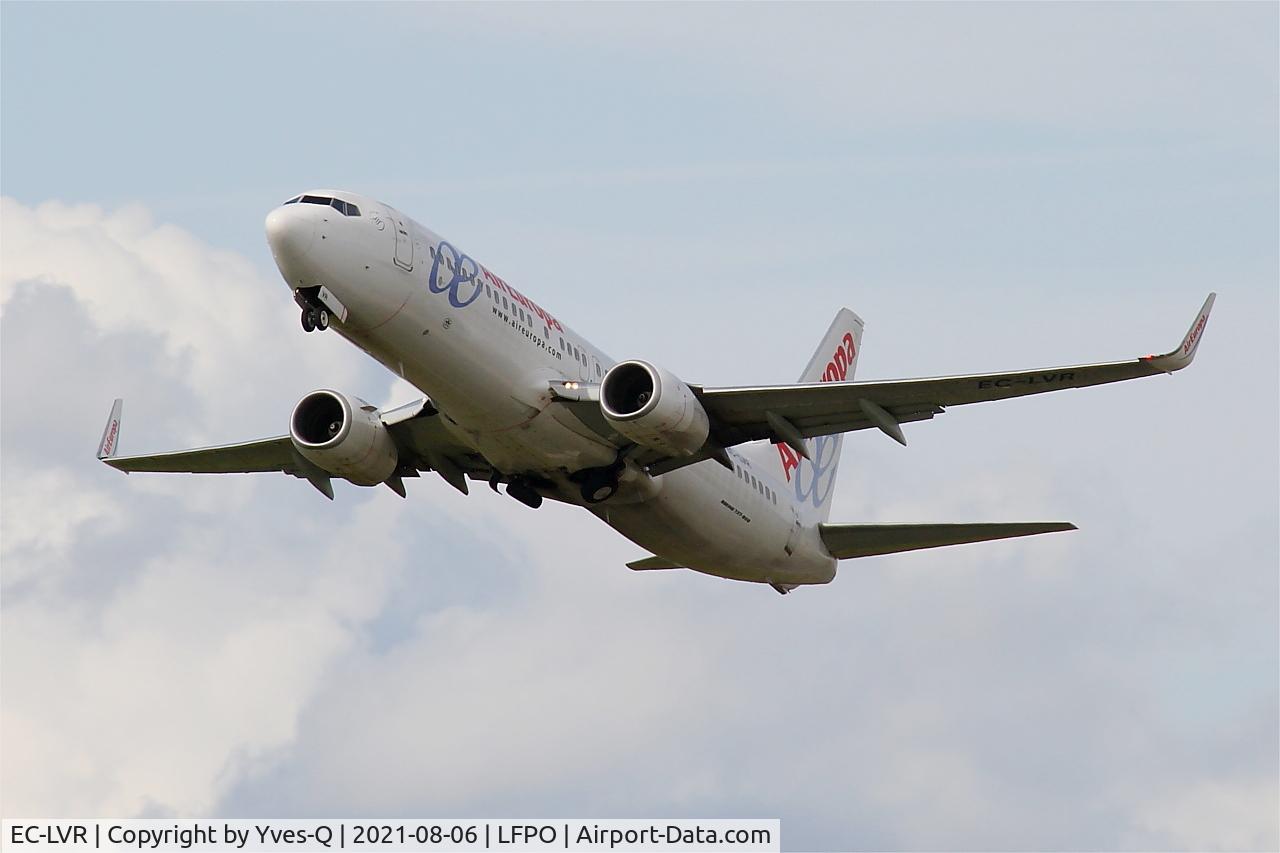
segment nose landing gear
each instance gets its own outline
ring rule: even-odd
[[[323,331],[329,328],[332,316],[329,308],[323,300],[327,297],[321,292],[325,289],[320,286],[297,288],[294,294],[295,301],[301,309],[301,324],[304,332],[311,332],[316,330]]]
[[[316,330],[324,331],[330,327],[330,316],[328,310],[323,307],[307,306],[302,309],[301,320],[301,324],[304,331],[309,332]]]

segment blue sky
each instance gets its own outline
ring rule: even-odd
[[[788,848],[1274,848],[1277,843],[1278,282],[1277,7],[1267,4],[801,5],[7,4],[0,6],[3,356],[4,814],[780,815]],[[1171,348],[1209,289],[1221,294],[1196,365],[1178,377],[960,410],[908,429],[908,449],[863,432],[847,441],[834,512],[842,520],[1072,519],[1082,531],[1050,542],[1008,543],[847,563],[832,586],[787,597],[691,575],[635,576],[620,568],[636,549],[569,507],[531,511],[485,491],[464,500],[433,478],[411,484],[410,500],[347,486],[332,506],[287,478],[122,478],[87,459],[113,396],[126,396],[126,452],[279,433],[294,402],[311,388],[336,386],[383,404],[412,392],[334,336],[303,336],[262,237],[265,212],[288,196],[319,185],[374,194],[455,241],[616,357],[651,357],[691,382],[729,384],[791,381],[842,304],[868,320],[860,378],[940,374],[1121,358]]]

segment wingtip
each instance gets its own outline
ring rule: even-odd
[[[1169,373],[1182,369],[1190,365],[1202,340],[1212,308],[1216,299],[1216,292],[1210,292],[1183,339],[1176,349],[1159,356],[1147,356],[1142,359],[1156,369]]]
[[[97,458],[104,461],[108,461],[118,453],[120,431],[121,427],[123,398],[116,398],[114,402],[97,451]]]

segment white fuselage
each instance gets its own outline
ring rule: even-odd
[[[577,471],[613,464],[619,451],[562,405],[554,405],[550,383],[569,379],[597,384],[614,361],[554,316],[442,238],[386,205],[348,192],[315,191],[357,205],[361,214],[353,217],[319,204],[291,203],[273,210],[267,218],[268,239],[281,274],[292,289],[323,285],[347,308],[346,320],[334,319],[332,328],[429,396],[459,440],[482,455],[505,476],[533,475],[558,486],[546,496],[584,506],[624,536],[653,553],[695,570],[728,578],[778,584],[826,583],[834,577],[836,562],[820,543],[815,523],[775,465],[762,463],[769,455],[730,452],[737,471],[709,459],[653,478],[629,464],[617,494],[603,503],[586,505],[568,476]]]

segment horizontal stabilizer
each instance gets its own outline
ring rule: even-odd
[[[1026,522],[1021,523],[879,524],[821,524],[818,529],[823,542],[834,558],[843,559],[871,556],[922,549],[1064,531],[1076,529],[1075,525],[1065,522]]]
[[[630,562],[626,564],[628,568],[638,571],[659,570],[687,568],[682,565],[658,556],[652,556],[647,558]]]

